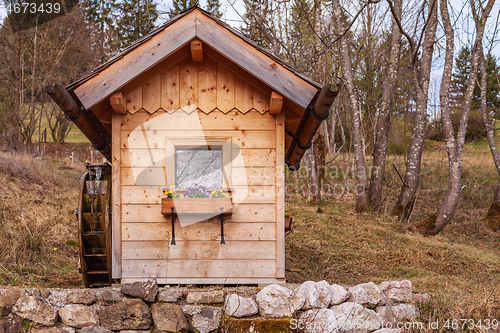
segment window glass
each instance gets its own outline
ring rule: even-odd
[[[176,188],[185,188],[194,186],[196,184],[204,186],[208,188],[221,188],[223,183],[222,162],[222,148],[207,147],[185,148],[178,147],[175,152],[175,170]]]

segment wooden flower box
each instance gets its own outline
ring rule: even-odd
[[[216,215],[220,214],[220,208],[223,207],[223,215],[232,215],[232,201],[230,197],[220,198],[214,198],[210,197],[208,198],[162,198],[162,202],[161,213],[167,216],[171,216],[171,207],[175,207],[174,212],[176,214],[212,214]]]
[[[292,226],[292,222],[293,218],[285,218],[285,232],[291,231]]]

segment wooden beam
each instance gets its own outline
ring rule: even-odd
[[[281,112],[283,103],[283,97],[279,94],[273,91],[271,94],[270,103],[270,114],[278,114]]]
[[[276,184],[276,262],[276,278],[281,279],[285,279],[285,224],[284,220],[285,216],[285,167],[284,163],[285,157],[285,112],[281,112],[276,117]]]
[[[112,279],[120,279],[122,275],[121,244],[121,168],[120,133],[122,120],[122,116],[118,114],[112,114],[112,152],[113,156],[112,163],[112,240]]]
[[[191,41],[191,53],[193,62],[203,62],[203,46],[201,41],[197,39],[193,39],[195,40]]]
[[[60,84],[56,84],[53,86],[45,85],[44,90],[56,103],[61,109],[75,124],[92,143],[96,149],[100,151],[110,162],[111,158],[111,148],[106,138],[109,134],[104,132],[102,127],[99,131],[98,123],[95,117],[92,113],[88,113],[82,108],[78,107],[77,103],[65,88]],[[91,119],[90,115],[94,116]]]
[[[118,114],[126,114],[127,112],[126,101],[121,92],[116,92],[110,96],[110,104],[114,111]]]
[[[291,169],[294,170],[298,169],[301,160],[305,152],[310,144],[322,121],[325,120],[328,115],[329,108],[340,91],[341,87],[341,84],[334,85],[332,84],[326,84],[320,92],[319,96],[315,102],[313,110],[314,114],[309,114],[312,113],[307,111],[304,115],[305,119],[302,120],[295,134],[296,138],[289,149],[290,150],[289,155],[287,152],[287,159],[286,161]]]

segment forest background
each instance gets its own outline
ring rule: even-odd
[[[287,239],[287,278],[291,281],[325,278],[350,284],[359,279],[409,278],[426,291],[446,290],[445,295],[473,292],[479,299],[471,309],[461,310],[476,317],[500,313],[499,294],[492,289],[500,280],[500,181],[500,159],[497,148],[500,111],[499,4],[486,0],[458,2],[441,0],[414,1],[390,0],[345,1],[335,0],[246,0],[208,1],[182,0],[167,1],[141,0],[84,0],[61,17],[21,30],[7,14],[0,27],[0,130],[2,202],[0,260],[0,283],[36,283],[61,284],[51,280],[49,264],[41,262],[37,255],[46,248],[67,249],[68,258],[53,265],[59,269],[73,271],[73,219],[68,212],[57,216],[68,225],[57,241],[45,238],[50,215],[45,201],[56,202],[55,207],[67,207],[54,188],[44,190],[58,198],[26,199],[33,212],[24,212],[15,207],[31,186],[14,186],[17,181],[37,184],[37,177],[47,176],[39,183],[62,188],[73,183],[63,184],[30,159],[43,156],[45,141],[62,148],[82,138],[43,91],[44,85],[56,83],[68,84],[78,79],[162,23],[194,5],[199,5],[320,84],[332,83],[342,85],[341,91],[303,160],[301,170],[287,173],[287,210],[296,217],[295,231]],[[54,163],[64,163],[64,156],[52,156],[46,163],[54,170]],[[445,301],[436,306],[444,311],[460,311],[456,306],[449,310]],[[457,276],[456,287],[447,286],[452,276]],[[73,172],[59,166],[65,178]]]

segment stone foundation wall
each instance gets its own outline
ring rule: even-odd
[[[159,288],[155,281],[125,284],[117,288],[87,289],[60,289],[12,288],[0,289],[0,333],[18,333],[28,331],[34,333],[91,333],[178,332],[290,332],[303,331],[307,333],[334,332],[384,333],[399,332],[398,324],[417,320],[419,314],[414,302],[425,299],[427,295],[413,295],[411,281],[388,281],[377,285],[371,282],[354,286],[348,289],[336,284],[331,285],[325,281],[316,282],[308,281],[300,285],[269,285],[263,288],[251,287],[237,287],[233,288],[219,287],[208,288],[168,287]]]

